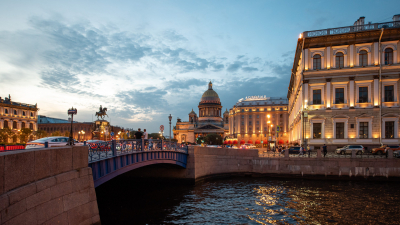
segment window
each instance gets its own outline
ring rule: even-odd
[[[5,109],[5,114],[8,114],[8,109]]]
[[[368,137],[368,122],[360,122],[359,125],[359,138],[362,139],[367,139]]]
[[[244,119],[244,115],[242,115],[241,118]]]
[[[252,115],[249,115],[250,120],[252,117]]]
[[[361,50],[359,53],[359,65],[364,67],[365,66],[369,65],[368,64],[368,54],[366,50]]]
[[[257,107],[256,111],[259,112],[259,109]]]
[[[314,70],[318,70],[321,69],[321,55],[317,54],[313,56],[313,68]]]
[[[343,104],[344,102],[344,88],[336,88],[335,91],[335,104]]]
[[[342,122],[338,123],[337,121],[336,126],[336,139],[344,139],[344,123]]]
[[[280,118],[284,117],[282,116],[284,115],[280,114]]]
[[[342,52],[338,52],[336,55],[336,68],[343,68],[344,66],[344,54]]]
[[[30,123],[29,129],[33,130],[33,123]]]
[[[252,112],[252,109],[249,109],[249,112]]]
[[[385,57],[385,65],[389,65],[393,64],[393,49],[391,48],[386,48],[385,51],[384,55]]]
[[[249,121],[249,125],[252,125],[252,121]]]
[[[17,129],[17,122],[15,121],[13,121],[13,129]]]
[[[394,121],[386,121],[385,124],[385,137],[386,139],[390,139],[394,138]]]
[[[14,115],[17,115],[17,111],[15,109],[14,111]]]
[[[241,125],[244,125],[244,121],[241,121]]]
[[[241,128],[241,133],[244,133],[244,128]]]
[[[21,128],[26,128],[25,122],[22,122],[21,124]]]
[[[394,86],[392,85],[390,86],[385,86],[384,89],[385,92],[384,99],[385,102],[393,102],[394,100]]]
[[[24,116],[26,115],[24,110],[22,113],[23,117]]]
[[[256,121],[256,124],[259,125],[259,121]]]
[[[321,104],[321,89],[316,89],[314,90],[313,91],[313,104]]]
[[[359,87],[359,103],[363,103],[368,102],[368,87]]]
[[[9,128],[8,123],[8,121],[6,119],[4,122],[4,128]]]
[[[321,139],[321,123],[313,123],[313,139]]]
[[[244,112],[244,109],[242,109],[241,112]]]

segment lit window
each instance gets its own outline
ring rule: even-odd
[[[360,122],[359,125],[359,138],[362,139],[367,139],[368,137],[368,122]]]
[[[393,64],[393,49],[391,48],[386,48],[385,51],[385,65],[389,65]]]
[[[344,66],[344,54],[342,52],[338,52],[336,55],[336,68],[343,68]]]
[[[364,103],[368,102],[368,87],[359,87],[359,103]]]
[[[385,94],[384,99],[385,102],[393,102],[394,100],[394,87],[393,85],[391,86],[385,86],[384,89],[385,93],[384,91]]]
[[[362,49],[359,53],[359,65],[362,66],[367,66],[368,64],[368,55],[367,51],[363,50]]]
[[[313,90],[313,104],[321,104],[321,89],[315,89],[317,90]]]
[[[321,139],[321,123],[313,123],[313,139]]]
[[[313,56],[313,69],[316,70],[321,69],[321,55],[317,54]]]
[[[394,121],[386,121],[385,124],[385,138],[388,139],[393,139],[394,137]]]
[[[343,122],[341,123],[336,123],[336,139],[344,139],[344,124]]]
[[[336,88],[335,91],[335,104],[343,104],[344,102],[344,88]]]

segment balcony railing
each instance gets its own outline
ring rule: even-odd
[[[353,26],[334,28],[320,30],[310,31],[305,31],[303,34],[305,38],[316,37],[321,36],[332,35],[350,33],[365,31],[374,30],[378,30],[382,28],[388,29],[393,28],[400,28],[400,21],[395,21],[397,22],[389,22],[381,23],[369,24]]]

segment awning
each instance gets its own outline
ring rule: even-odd
[[[235,140],[234,139],[233,144],[237,144],[238,142],[239,141]]]
[[[232,141],[230,140],[228,140],[227,144],[232,144]]]
[[[252,140],[248,140],[248,144],[252,144],[253,143]]]
[[[256,140],[255,143],[256,144],[260,144],[261,143],[260,140]]]
[[[240,144],[245,144],[245,142],[246,141],[242,140],[241,139]]]
[[[226,145],[227,143],[226,139],[223,144]]]
[[[279,140],[278,143],[279,144],[284,144],[284,141],[283,140]]]

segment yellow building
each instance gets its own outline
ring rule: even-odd
[[[189,121],[182,121],[178,117],[177,121],[176,126],[174,126],[173,132],[174,138],[178,140],[179,143],[185,142],[189,142],[194,143],[199,136],[204,137],[212,133],[220,135],[222,140],[228,132],[228,110],[222,114],[222,106],[218,94],[213,90],[211,80],[206,91],[205,91],[201,98],[200,102],[198,106],[199,110],[199,116],[192,110],[189,114]]]
[[[276,144],[283,145],[288,145],[288,100],[285,98],[279,98],[260,96],[251,96],[244,99],[240,99],[229,112],[229,139],[235,144],[242,144],[247,143],[256,145],[256,147],[261,147],[261,143],[263,148],[272,147]]]

